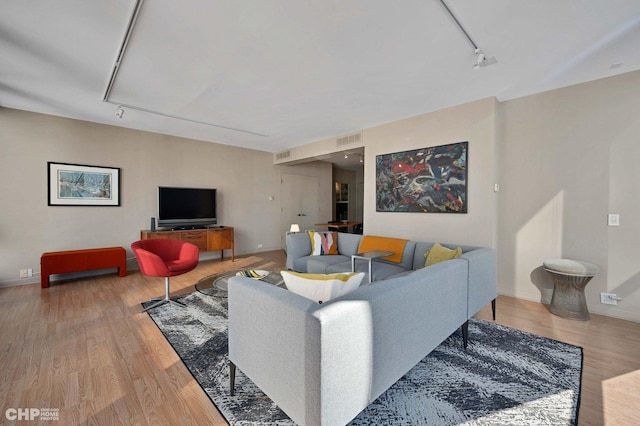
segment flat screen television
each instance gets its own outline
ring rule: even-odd
[[[172,228],[195,228],[215,224],[217,223],[217,194],[215,188],[195,188],[173,187],[158,187],[158,226]]]

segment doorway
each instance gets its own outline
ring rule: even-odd
[[[320,199],[320,185],[318,177],[304,175],[283,173],[281,176],[281,198],[282,202],[281,223],[281,248],[286,249],[286,240],[284,236],[289,231],[292,224],[298,224],[300,231],[303,232],[310,229],[314,229],[314,224],[321,222],[319,201]]]

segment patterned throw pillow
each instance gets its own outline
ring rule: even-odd
[[[337,242],[338,237],[337,232],[320,232],[308,231],[311,241],[312,249],[311,256],[324,255],[338,255]]]
[[[321,303],[348,293],[358,288],[365,274],[363,272],[353,273],[317,274],[300,273],[291,271],[280,271],[288,290],[314,301]]]
[[[429,251],[425,252],[426,261],[424,267],[428,266],[447,260],[455,259],[459,257],[462,253],[461,247],[457,247],[455,250],[449,249],[443,246],[436,242]]]

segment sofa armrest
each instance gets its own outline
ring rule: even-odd
[[[468,261],[468,318],[472,317],[487,304],[497,297],[497,258],[495,249],[487,248],[480,248],[463,253],[459,258]]]
[[[228,311],[229,323],[228,328],[229,360],[237,366],[238,370],[252,381],[297,423],[309,417],[304,407],[312,407],[313,401],[319,401],[318,384],[314,382],[314,378],[319,376],[320,360],[319,343],[314,343],[314,336],[320,336],[319,330],[312,331],[307,311],[321,305],[281,288],[264,282],[243,277],[231,277],[228,286]]]
[[[295,234],[286,234],[286,249],[287,255],[286,264],[286,268],[290,270],[294,270],[294,264],[296,259],[310,255],[312,250],[311,243],[308,233],[299,233]]]

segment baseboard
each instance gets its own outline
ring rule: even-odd
[[[589,312],[592,314],[604,316],[613,318],[635,322],[640,322],[640,313],[632,312],[621,309],[611,310],[601,310],[598,306],[594,307],[590,305],[588,305]],[[518,296],[513,295],[506,292],[498,292],[499,295],[510,297],[517,299],[524,300],[536,303],[544,304],[548,305],[548,303],[545,303],[539,299],[534,299]]]

